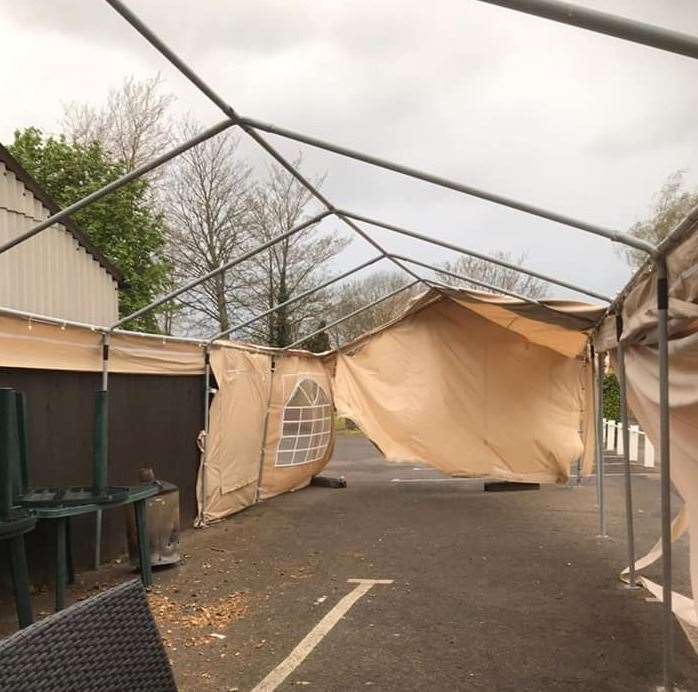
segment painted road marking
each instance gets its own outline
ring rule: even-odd
[[[334,606],[292,651],[289,656],[268,674],[258,685],[253,688],[252,692],[272,692],[295,670],[354,604],[376,584],[392,584],[394,580],[366,579],[348,579],[346,582],[358,585],[350,593],[346,595]]]

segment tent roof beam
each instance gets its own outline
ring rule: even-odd
[[[670,30],[646,23],[576,5],[558,0],[479,0],[486,3],[528,14],[614,37],[698,60],[698,37]]]
[[[251,118],[241,116],[239,121],[242,127],[249,127],[292,140],[381,168],[402,174],[409,177],[425,181],[441,187],[459,192],[565,225],[645,252],[653,256],[657,254],[657,248],[651,243],[622,232],[606,228],[504,196],[477,188],[423,171],[335,144]]]
[[[328,210],[312,217],[304,222],[280,234],[240,256],[221,265],[215,269],[202,276],[198,277],[157,299],[146,306],[120,319],[109,326],[108,332],[111,332],[122,325],[147,313],[164,304],[204,282],[241,263],[283,240],[320,221],[331,214]]]
[[[461,247],[455,244],[429,237],[420,233],[374,219],[345,211],[338,211],[338,213],[362,222],[420,240],[448,249],[525,274],[533,277],[589,296],[608,303],[612,301],[610,297],[570,283],[562,281],[538,272],[520,267],[505,261],[497,259],[479,252]]]
[[[57,213],[40,222],[25,232],[13,238],[0,246],[0,255],[53,225],[65,219],[74,213],[108,195],[201,143],[211,138],[235,124],[233,120],[227,119],[202,132],[196,136],[161,156],[149,161],[76,202]]]
[[[218,94],[207,84],[149,28],[119,0],[105,0],[118,13],[173,65],[230,118],[236,123],[331,212],[383,254],[389,254],[376,241],[366,234],[344,213],[338,212],[333,204],[260,134],[259,130],[275,134],[390,170],[541,217],[642,250],[653,256],[657,253],[656,246],[618,231],[603,228],[566,216],[498,195],[484,191],[404,166],[306,136],[241,116]],[[420,277],[398,260],[390,258],[394,264],[417,280],[422,281]],[[608,298],[582,290],[586,294],[610,302]]]

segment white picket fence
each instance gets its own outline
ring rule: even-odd
[[[629,457],[631,462],[642,463],[643,466],[653,468],[655,465],[655,451],[653,446],[646,434],[642,431],[638,425],[629,425]],[[613,420],[604,418],[604,443],[606,451],[613,452],[619,455],[623,455],[624,451],[623,445],[622,424]]]

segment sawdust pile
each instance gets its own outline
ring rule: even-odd
[[[160,627],[167,628],[201,629],[205,627],[217,630],[223,629],[246,614],[249,602],[248,594],[236,592],[205,605],[196,602],[188,603],[179,603],[166,595],[151,593],[148,598],[151,610]]]

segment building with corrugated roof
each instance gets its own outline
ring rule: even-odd
[[[91,242],[72,220],[66,219],[0,255],[0,307],[63,319],[97,325],[109,325],[118,319],[118,287],[122,277],[120,273]],[[0,244],[3,244],[59,211],[59,207],[28,172],[0,144]]]

